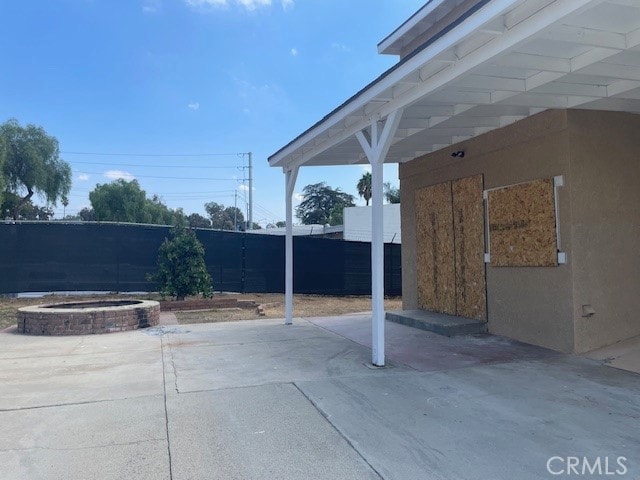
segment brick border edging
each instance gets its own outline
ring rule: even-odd
[[[48,335],[53,336],[99,334],[134,330],[159,325],[160,307],[157,301],[141,300],[133,305],[69,309],[65,308],[54,308],[57,304],[23,307],[18,310],[17,319],[18,333],[34,335]],[[95,304],[95,300],[86,302],[73,302],[81,305],[82,303]]]

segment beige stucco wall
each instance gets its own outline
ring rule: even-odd
[[[570,155],[573,252],[575,351],[583,352],[640,334],[640,115],[610,112],[568,111],[568,122],[570,129]],[[583,317],[583,305],[590,305],[596,313],[590,317]]]
[[[406,309],[417,308],[416,238],[414,208],[414,194],[418,188],[476,174],[484,174],[485,189],[560,175],[564,176],[565,186],[559,189],[560,248],[568,254],[568,263],[557,267],[535,268],[503,268],[487,266],[488,327],[490,332],[566,352],[584,352],[640,334],[640,115],[611,112],[571,110],[555,110],[542,113],[400,166],[402,201],[403,269],[403,302]],[[451,158],[450,153],[457,150],[465,150],[464,159]],[[589,306],[596,313],[585,317],[585,306]]]
[[[402,199],[402,237],[403,305],[406,310],[418,308],[417,296],[416,243],[414,196],[416,189],[454,179],[483,173],[486,189],[564,174],[566,186],[560,189],[559,204],[561,223],[562,250],[568,252],[571,260],[572,215],[570,200],[570,141],[567,112],[558,110],[544,112],[516,123],[401,165],[399,171]],[[487,285],[488,327],[490,332],[566,352],[574,351],[573,298],[572,270],[571,261],[566,265],[548,268],[511,268],[487,267]],[[449,156],[455,150],[465,150],[465,157],[461,159]]]

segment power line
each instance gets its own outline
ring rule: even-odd
[[[160,179],[183,180],[197,180],[220,181],[234,181],[238,179],[226,177],[226,178],[197,177],[188,177],[166,176],[161,176],[130,174],[134,178],[149,178]],[[76,173],[83,174],[99,175],[103,175],[104,172],[96,172],[76,171]]]
[[[232,193],[236,190],[232,189],[227,189],[225,190],[221,190],[199,191],[178,191],[180,192],[172,191],[163,191],[163,195],[179,196],[186,195],[204,195],[220,193]],[[92,192],[95,189],[81,189],[79,188],[74,190],[75,193],[79,194]]]
[[[237,169],[246,168],[235,165],[213,166],[207,166],[197,165],[193,166],[189,165],[163,165],[141,164],[118,163],[106,162],[93,162],[71,161],[72,164],[95,165],[105,165],[115,167],[121,166],[132,167],[166,168],[182,168],[205,169]]]
[[[132,153],[110,152],[109,153],[103,152],[86,152],[66,151],[62,151],[59,153],[66,155],[80,155],[103,156],[119,156],[142,157],[199,157],[222,156],[237,156],[239,157],[247,154],[242,152],[226,153],[211,153],[189,154],[148,154]]]

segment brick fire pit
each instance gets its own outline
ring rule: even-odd
[[[55,304],[23,307],[18,310],[17,319],[18,332],[35,335],[82,335],[125,331],[157,325],[159,321],[160,307],[157,301],[127,300],[106,300]]]

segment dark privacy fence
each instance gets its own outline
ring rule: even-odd
[[[146,274],[154,270],[159,246],[169,234],[169,227],[141,225],[84,223],[80,224],[56,223],[2,223],[0,227],[0,293],[63,291],[155,291],[155,285],[146,281]],[[259,293],[284,293],[285,240],[283,236],[253,234],[197,229],[196,235],[205,248],[207,267],[212,276],[215,290],[221,291]],[[294,293],[341,295],[371,294],[370,243],[294,236]],[[400,244],[385,244],[385,295],[401,295]]]

